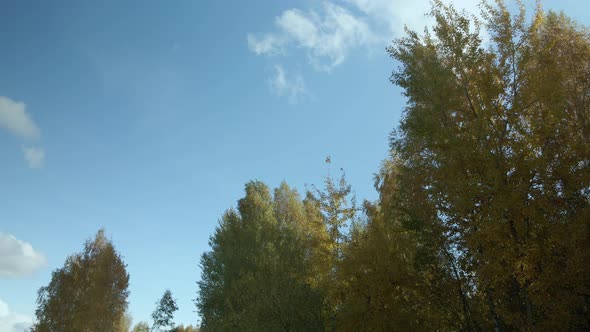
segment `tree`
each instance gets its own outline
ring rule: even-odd
[[[445,270],[440,268],[438,260],[434,257],[423,255],[424,242],[420,242],[416,232],[404,227],[401,210],[398,205],[400,192],[396,182],[397,170],[393,163],[386,162],[376,180],[375,186],[380,195],[377,203],[364,202],[364,209],[367,219],[365,223],[356,223],[343,250],[343,260],[338,264],[337,283],[340,285],[342,296],[337,315],[337,329],[342,330],[392,331],[405,330],[429,331],[444,330],[462,330],[458,317],[454,312],[457,304],[452,295],[452,284]]]
[[[590,94],[590,33],[562,14],[546,13],[538,6],[531,19],[527,19],[523,4],[515,15],[511,14],[502,0],[482,5],[482,22],[435,0],[431,15],[437,21],[432,31],[421,35],[411,31],[388,50],[401,66],[392,74],[392,81],[403,88],[408,101],[404,117],[398,131],[392,135],[393,160],[399,172],[396,178],[401,195],[396,195],[404,227],[415,233],[422,251],[419,257],[429,257],[423,271],[434,271],[430,275],[450,275],[455,302],[460,304],[457,317],[463,329],[557,330],[566,326],[575,330],[590,329],[590,269],[586,263],[590,257],[590,105],[587,101]],[[483,44],[480,30],[486,28],[489,44]]]
[[[150,327],[148,323],[144,321],[138,323],[133,327],[132,332],[150,332]]]
[[[86,241],[83,251],[68,257],[63,267],[52,272],[52,277],[49,285],[39,288],[36,313],[37,322],[31,330],[39,332],[50,331],[116,331],[127,308],[129,276],[126,270],[126,266],[110,240],[106,238],[104,230],[100,229],[94,239]]]
[[[324,178],[324,187],[321,191],[314,186],[308,197],[316,202],[323,219],[324,224],[328,231],[332,244],[335,260],[339,259],[342,253],[342,247],[346,239],[347,230],[355,219],[357,210],[356,203],[356,198],[352,193],[352,187],[347,183],[344,172],[341,168],[342,173],[337,182],[330,174]],[[331,157],[326,157],[326,162],[330,167],[331,161]]]
[[[309,225],[313,225],[316,234],[311,245],[315,254],[311,266],[315,274],[313,281],[314,285],[322,291],[325,297],[324,310],[325,326],[332,328],[337,325],[336,318],[346,295],[342,286],[346,282],[338,278],[339,270],[344,257],[344,250],[348,244],[350,231],[357,221],[357,213],[356,198],[352,192],[352,187],[346,180],[344,171],[340,168],[341,174],[339,179],[335,180],[328,171],[328,175],[324,179],[324,186],[320,189],[314,186],[307,193],[304,203],[308,210]],[[325,160],[330,168],[332,161],[329,155]]]
[[[173,329],[174,325],[173,318],[174,312],[178,310],[178,305],[177,307],[176,302],[173,298],[170,290],[166,290],[163,295],[161,299],[157,302],[157,306],[152,315],[153,321],[152,330],[158,331],[162,328],[168,328]]]
[[[306,219],[307,211],[296,191],[283,184],[275,190],[273,198],[268,187],[261,182],[255,181],[246,184],[246,196],[239,200],[237,210],[230,209],[224,213],[210,241],[211,250],[203,254],[201,261],[202,273],[196,304],[202,319],[202,330],[323,330],[322,308],[324,301],[321,293],[310,284],[311,276],[310,262],[313,250],[306,246],[309,242],[306,235],[309,228]]]

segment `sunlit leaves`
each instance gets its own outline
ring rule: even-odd
[[[40,289],[37,302],[38,306],[36,312],[37,322],[33,328],[34,331],[118,331],[127,307],[129,276],[126,271],[126,267],[110,240],[105,237],[104,230],[100,230],[93,239],[86,242],[83,251],[68,257],[63,268],[53,271],[50,284]]]

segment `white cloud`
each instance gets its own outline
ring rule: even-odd
[[[27,163],[30,168],[42,168],[44,164],[45,155],[45,151],[43,148],[35,147],[23,147],[23,151],[24,157]]]
[[[263,54],[270,55],[282,53],[284,48],[289,45],[306,50],[310,62],[317,70],[329,71],[342,63],[352,50],[373,45],[378,39],[363,19],[355,15],[345,8],[330,2],[324,2],[321,13],[313,11],[304,11],[297,9],[290,9],[285,11],[274,20],[279,32],[268,33],[259,38],[249,33],[247,37],[250,50],[259,55]]]
[[[46,261],[44,255],[34,249],[30,243],[18,239],[12,235],[8,234],[0,233],[0,278],[11,278],[27,276],[32,274],[40,268],[46,266]]]
[[[274,55],[279,54],[284,52],[284,46],[285,40],[280,38],[276,35],[271,34],[267,34],[259,38],[252,34],[248,34],[247,38],[249,49],[253,52],[258,55],[266,54],[267,55]]]
[[[420,32],[427,26],[432,26],[434,20],[426,15],[431,9],[430,0],[331,0],[323,2],[319,10],[305,10],[294,8],[283,11],[274,21],[274,31],[258,35],[249,33],[247,39],[249,50],[257,55],[277,56],[278,55],[287,56],[289,49],[303,49],[310,63],[316,70],[329,72],[343,63],[353,52],[361,50],[369,54],[380,51],[384,52],[385,47],[391,45],[393,39],[404,35],[404,27]],[[271,87],[274,93],[281,96],[287,95],[292,100],[306,91],[301,75],[288,79],[283,67],[277,66],[271,80]],[[459,10],[466,9],[468,13],[479,14],[478,1],[468,0],[443,0],[443,2],[452,4]]]
[[[414,0],[410,1],[400,0],[343,0],[352,5],[361,12],[368,17],[369,21],[380,31],[382,36],[388,38],[387,42],[391,42],[391,37],[400,37],[404,32],[404,26],[415,31],[422,32],[425,26],[432,26],[433,20],[425,14],[430,12],[431,6],[430,0]],[[479,14],[479,1],[467,0],[443,0],[444,3],[451,4],[459,10],[465,9],[468,13],[475,14]]]
[[[320,12],[311,10],[305,11],[295,8],[286,10],[279,16],[274,19],[277,31],[265,34],[260,37],[248,33],[247,38],[249,49],[257,55],[270,55],[285,54],[284,50],[289,46],[305,49],[312,65],[317,69],[328,71],[343,63],[347,56],[356,49],[382,50],[391,42],[393,38],[401,36],[404,32],[404,26],[417,31],[423,31],[424,27],[432,24],[432,19],[426,16],[431,7],[429,0],[336,0],[324,2]],[[466,0],[444,1],[451,3],[459,10],[464,9],[471,13],[479,14],[478,1]]]
[[[26,106],[23,102],[18,102],[6,97],[0,96],[0,127],[5,129],[17,136],[27,139],[37,139],[40,135],[39,130],[26,111]]]
[[[0,299],[0,331],[5,332],[19,332],[28,331],[31,326],[34,320],[29,316],[13,312],[9,307],[7,303]]]
[[[370,18],[373,24],[381,29],[382,36],[393,37],[403,33],[404,26],[408,26],[410,29],[422,31],[424,27],[428,23],[425,14],[430,8],[429,0],[415,0],[411,1],[391,0],[344,0],[351,4],[365,15]]]
[[[269,83],[271,91],[278,96],[284,96],[288,98],[290,102],[295,103],[302,97],[307,94],[307,92],[304,81],[301,75],[295,74],[290,74],[284,70],[282,66],[276,65],[273,69],[273,74],[269,79]]]
[[[4,129],[23,139],[30,140],[38,139],[40,136],[40,131],[29,115],[26,111],[26,105],[22,102],[18,102],[6,97],[0,96],[0,129]],[[35,147],[25,147],[23,150],[23,154],[26,161],[30,168],[40,168],[44,165],[45,152],[43,148]]]

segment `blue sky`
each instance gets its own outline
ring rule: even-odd
[[[49,282],[52,270],[62,266],[67,256],[82,249],[83,242],[104,226],[127,264],[131,279],[130,311],[135,321],[148,320],[157,300],[168,287],[179,301],[176,323],[198,323],[193,302],[200,273],[198,262],[222,212],[241,198],[245,181],[258,178],[275,188],[283,179],[303,192],[305,184],[320,184],[328,170],[323,160],[330,154],[333,168],[343,168],[359,199],[376,199],[372,177],[388,154],[388,133],[396,126],[405,103],[399,90],[388,81],[395,64],[384,51],[393,37],[400,36],[404,24],[420,30],[427,22],[422,14],[429,9],[425,0],[250,1],[59,1],[0,0],[0,4],[0,248],[0,332],[29,324],[34,317],[36,290]],[[585,25],[590,21],[589,5],[584,1],[545,1],[544,7],[564,11]],[[473,10],[476,4],[463,0],[456,5]]]

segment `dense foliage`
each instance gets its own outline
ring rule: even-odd
[[[379,201],[364,203],[362,223],[350,198],[350,186],[327,179],[325,190],[308,192],[303,200],[283,183],[272,198],[267,187],[258,181],[246,184],[246,196],[223,216],[210,242],[211,250],[202,256],[203,271],[197,304],[205,330],[419,330],[457,331],[590,329],[590,79],[590,33],[562,14],[544,13],[540,5],[528,19],[523,6],[513,15],[502,1],[483,5],[480,20],[435,1],[430,15],[435,19],[434,28],[421,34],[407,30],[407,36],[396,41],[387,51],[399,63],[390,80],[404,89],[407,105],[401,124],[391,137],[391,154],[376,179]]]
[[[70,331],[128,331],[129,322],[125,312],[127,304],[129,276],[126,270],[126,266],[112,244],[105,236],[104,230],[100,230],[93,239],[86,242],[83,251],[69,257],[62,268],[53,271],[51,281],[48,286],[43,287],[39,290],[36,310],[37,322],[32,330],[37,332]]]
[[[590,32],[562,14],[545,13],[539,5],[529,18],[522,7],[513,15],[502,1],[482,5],[481,20],[434,0],[431,15],[436,24],[422,34],[410,31],[387,50],[398,65],[390,80],[403,89],[408,102],[400,125],[391,135],[391,157],[384,162],[374,181],[380,198],[359,207],[343,174],[338,180],[328,175],[322,188],[313,187],[302,196],[285,183],[273,190],[260,181],[248,182],[236,208],[225,211],[209,242],[211,249],[201,256],[202,274],[195,303],[205,331],[350,331],[518,331],[590,330],[590,100]],[[54,270],[50,284],[39,290],[36,331],[129,331],[132,319],[126,313],[129,277],[119,254],[101,230],[92,241],[87,241],[83,251],[68,258],[63,268]],[[173,313],[178,309],[170,291],[166,291],[154,310],[152,327],[141,321],[131,331],[198,331],[194,326],[174,326]]]
[[[590,41],[588,32],[563,15],[553,13],[545,14],[539,7],[528,23],[523,8],[513,17],[502,3],[497,6],[484,6],[484,25],[490,38],[489,45],[484,46],[477,30],[470,30],[470,22],[465,16],[438,3],[431,12],[437,23],[432,34],[421,36],[411,33],[388,50],[401,64],[391,79],[405,89],[409,104],[400,128],[392,140],[402,193],[399,205],[405,216],[407,227],[421,236],[436,231],[433,249],[451,269],[461,310],[457,310],[462,328],[531,329],[556,330],[565,326],[588,327],[590,292],[589,248],[590,194],[590,129],[588,96],[590,92]]]
[[[246,196],[238,202],[238,210],[228,210],[223,216],[217,229],[210,242],[212,250],[202,256],[203,279],[199,283],[199,294],[197,305],[202,318],[202,327],[213,330],[237,329],[242,330],[322,330],[324,323],[332,314],[324,301],[327,295],[322,286],[333,276],[331,268],[337,246],[337,240],[331,237],[324,225],[320,201],[310,194],[303,201],[296,191],[283,184],[271,194],[269,188],[261,182],[251,182],[246,185]]]

